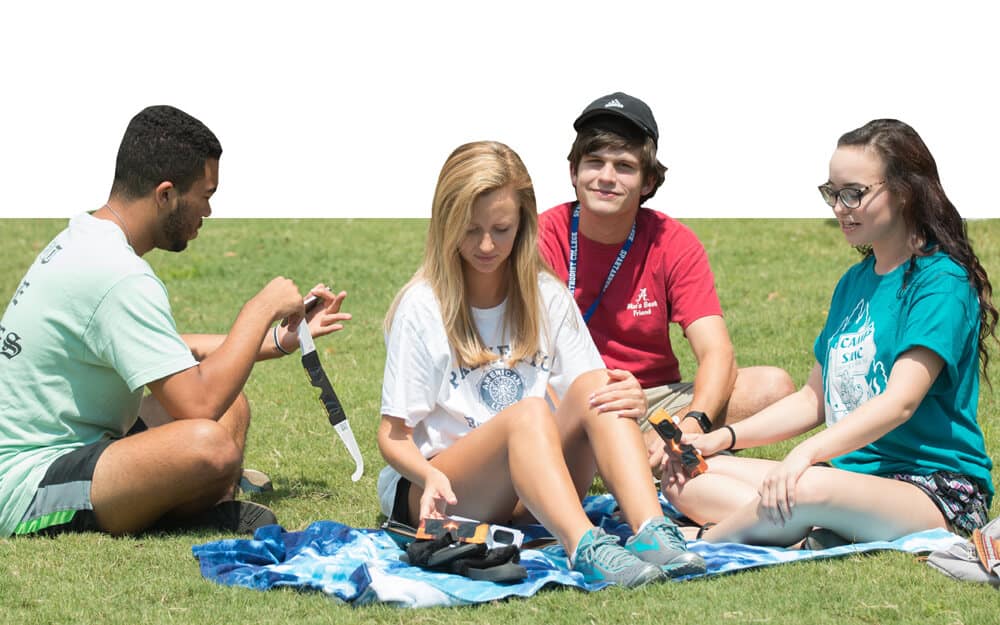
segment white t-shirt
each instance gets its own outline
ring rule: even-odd
[[[402,419],[407,426],[413,428],[413,440],[424,457],[431,458],[505,408],[527,397],[544,398],[549,384],[561,398],[579,374],[605,367],[576,306],[565,286],[546,273],[538,277],[544,313],[539,350],[532,359],[518,362],[511,368],[502,359],[474,369],[459,366],[447,339],[439,305],[429,284],[422,282],[412,285],[401,299],[386,339],[386,361],[383,381],[381,414]],[[491,351],[504,356],[509,350],[509,340],[502,323],[507,301],[496,307],[488,309],[472,309],[473,320],[483,340]],[[379,475],[378,490],[382,510],[387,516],[391,513],[399,474],[388,465]]]

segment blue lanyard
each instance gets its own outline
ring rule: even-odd
[[[608,288],[624,261],[634,241],[636,229],[634,220],[630,232],[621,248],[608,274],[600,292],[592,304],[583,315],[584,322],[588,323],[602,297]],[[579,202],[574,204],[569,237],[570,241],[570,250],[568,274],[568,289],[575,298],[576,274],[578,255],[578,231],[581,208]]]

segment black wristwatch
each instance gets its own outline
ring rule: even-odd
[[[694,418],[698,423],[702,431],[706,433],[712,429],[712,423],[706,413],[699,411],[691,411],[686,414],[682,420],[689,418]]]

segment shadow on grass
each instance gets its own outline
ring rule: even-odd
[[[248,500],[270,506],[283,500],[292,498],[300,500],[327,500],[335,497],[339,490],[334,480],[324,480],[301,476],[297,476],[291,479],[274,478],[274,490],[260,493],[246,494],[241,494],[239,498]]]

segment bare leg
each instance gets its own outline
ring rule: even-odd
[[[240,469],[241,454],[226,431],[215,422],[204,420],[182,420],[115,441],[102,455],[95,468],[91,491],[92,504],[100,527],[113,535],[141,531],[171,511],[181,515],[207,509],[230,491]]]
[[[481,520],[508,523],[519,500],[563,545],[568,553],[573,553],[580,539],[592,526],[584,513],[562,454],[559,432],[545,399],[529,398],[510,406],[433,458],[430,462],[447,475],[459,502],[449,512]],[[409,493],[410,521],[416,523],[422,489],[414,484]]]
[[[159,426],[112,443],[100,457],[95,467],[91,490],[91,500],[100,528],[112,534],[123,534],[141,531],[165,516],[182,518],[203,511],[222,499],[231,498],[241,467],[247,426],[249,422],[249,405],[241,393],[218,421],[198,420],[171,420]],[[159,410],[157,402],[144,400],[142,407],[154,414]]]
[[[788,395],[796,391],[793,380],[782,368],[767,366],[755,366],[738,369],[734,389],[720,420],[716,419],[715,426],[738,422],[756,413]]]
[[[805,472],[796,487],[796,503],[791,519],[783,525],[774,524],[762,513],[757,487],[745,480],[755,480],[759,485],[770,461],[732,458],[718,458],[724,461],[712,464],[709,472],[685,483],[682,488],[665,491],[686,513],[695,514],[700,521],[719,519],[718,524],[703,535],[706,540],[717,542],[727,541],[787,546],[798,542],[815,526],[825,527],[851,540],[863,541],[893,539],[911,532],[946,526],[944,517],[932,500],[916,486],[904,482],[825,467],[812,467]],[[743,473],[735,475],[742,467]]]
[[[590,407],[588,399],[592,391],[608,383],[605,371],[597,370],[579,376],[562,399],[556,414],[560,429],[566,462],[573,477],[578,497],[582,499],[593,480],[595,469],[600,473],[605,484],[614,495],[633,531],[651,517],[662,515],[655,488],[651,479],[643,440],[636,420],[600,413]]]
[[[241,467],[250,421],[250,406],[245,394],[241,392],[227,411],[219,418],[218,423],[229,432],[240,451],[241,457]],[[175,421],[152,395],[145,395],[140,408],[140,414],[143,421],[149,428],[157,427]],[[223,500],[236,498],[240,476],[238,476],[232,487],[222,498]]]
[[[688,479],[681,475],[678,480],[665,475],[662,484],[662,492],[673,505],[686,516],[699,524],[716,523],[732,515],[752,502],[758,501],[758,486],[776,462],[768,460],[727,456],[714,456],[707,459],[709,470],[696,478]]]
[[[734,541],[762,544],[790,545],[803,538],[815,526],[825,527],[851,540],[860,541],[893,539],[911,532],[947,526],[942,513],[926,494],[914,485],[899,481],[822,467],[812,467],[804,473],[796,489],[797,502],[791,519],[782,526],[778,526],[762,517],[758,502],[753,502],[706,533],[705,538],[711,541]]]
[[[240,392],[232,406],[222,415],[218,421],[230,434],[241,451],[245,450],[246,439],[250,421],[250,406],[245,394]],[[145,395],[140,406],[140,415],[144,423],[150,428],[156,427],[175,421],[152,395]]]

